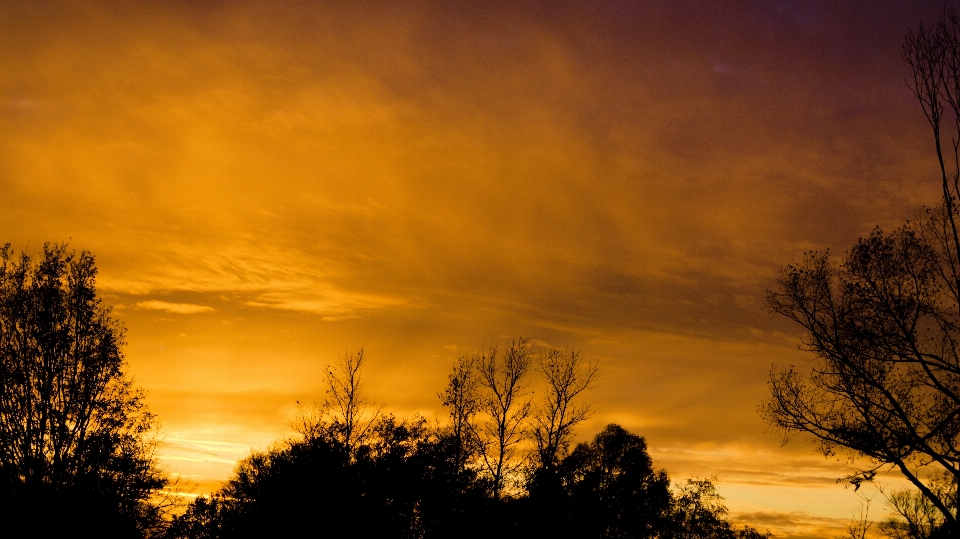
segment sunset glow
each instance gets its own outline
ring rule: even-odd
[[[908,29],[935,18],[942,3],[760,1],[715,2],[400,3],[250,2],[174,2],[118,7],[111,3],[5,2],[0,10],[0,242],[34,253],[48,241],[95,254],[100,295],[125,326],[128,367],[160,421],[164,467],[208,494],[227,478],[237,460],[290,434],[297,405],[323,401],[323,367],[362,346],[369,361],[364,373],[367,393],[397,416],[446,420],[438,395],[457,356],[525,335],[539,348],[573,348],[600,365],[592,416],[577,433],[584,440],[612,421],[646,438],[652,456],[673,480],[715,475],[734,517],[783,537],[824,537],[845,527],[860,499],[835,481],[853,467],[843,456],[825,460],[802,437],[786,443],[757,416],[772,365],[802,364],[799,328],[768,313],[762,301],[782,268],[813,248],[842,253],[874,227],[895,228],[940,196],[932,136],[908,87],[899,48]]]

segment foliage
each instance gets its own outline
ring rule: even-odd
[[[566,499],[564,505],[568,513],[568,524],[576,537],[623,538],[657,537],[669,530],[671,498],[667,473],[653,469],[644,438],[628,432],[618,425],[611,424],[598,433],[591,442],[579,444],[559,465],[559,479]]]
[[[96,296],[94,259],[89,253],[69,254],[64,246],[45,245],[39,261],[25,254],[13,257],[8,245],[0,249],[0,449],[0,511],[10,516],[42,506],[51,517],[40,524],[47,527],[68,526],[73,531],[79,522],[96,522],[100,536],[139,536],[159,525],[159,509],[150,496],[168,482],[156,465],[151,437],[153,417],[145,408],[143,393],[124,375],[123,330]],[[47,529],[50,535],[64,530]]]
[[[310,529],[320,529],[331,535],[347,534],[376,537],[448,537],[474,520],[471,513],[484,507],[483,489],[475,486],[476,475],[456,469],[451,440],[429,428],[422,418],[399,423],[390,415],[377,420],[351,460],[348,449],[340,438],[340,426],[332,423],[316,427],[313,437],[289,441],[267,452],[253,454],[238,465],[235,475],[223,489],[210,498],[199,498],[183,516],[176,518],[167,536],[196,538],[289,537]],[[362,515],[363,519],[354,519],[350,515]]]
[[[494,499],[484,476],[457,466],[456,442],[449,429],[429,426],[421,417],[403,423],[385,415],[372,428],[352,460],[340,437],[340,426],[329,424],[313,429],[317,436],[287,441],[266,452],[253,454],[238,465],[234,477],[214,496],[197,498],[185,514],[175,519],[166,537],[196,539],[293,536],[309,529],[326,534],[395,538],[502,537],[544,536],[590,538],[649,538],[760,539],[768,536],[749,528],[733,528],[724,519],[726,511],[710,480],[689,482],[678,497],[672,496],[666,472],[654,470],[643,438],[610,424],[589,443],[580,444],[557,466],[557,491],[542,490],[513,498]]]
[[[673,497],[666,472],[654,469],[643,438],[610,424],[589,443],[582,443],[552,466],[543,466],[541,453],[531,453],[533,476],[509,497],[497,491],[489,463],[499,456],[507,462],[502,445],[485,455],[481,442],[511,446],[537,434],[524,421],[529,404],[521,399],[531,355],[526,339],[514,340],[499,360],[495,347],[487,355],[461,356],[440,399],[452,410],[448,426],[430,425],[421,417],[402,422],[387,414],[363,425],[363,436],[348,436],[350,418],[370,416],[358,387],[361,353],[328,379],[329,391],[340,391],[337,403],[356,403],[352,413],[344,413],[346,406],[323,406],[314,414],[301,414],[296,423],[300,437],[286,441],[266,452],[253,454],[239,464],[232,479],[213,496],[200,498],[168,528],[168,538],[197,538],[288,537],[309,529],[328,534],[401,538],[491,537],[674,538],[695,537],[709,523],[721,532],[708,537],[720,539],[757,539],[765,537],[751,528],[734,529],[723,518],[726,511],[710,482],[700,482],[696,495]],[[553,419],[552,439],[560,450],[586,408],[570,402],[588,386],[597,368],[580,363],[577,353],[547,355],[540,367],[548,379],[547,401],[563,408]],[[487,427],[489,438],[480,437],[478,424]],[[482,413],[487,423],[476,422]],[[533,423],[544,426],[543,417]]]
[[[709,478],[692,478],[678,486],[678,494],[674,500],[672,509],[674,532],[674,539],[764,539],[773,536],[769,533],[761,533],[750,526],[734,527],[724,519],[728,512],[722,497],[716,489],[717,477]]]

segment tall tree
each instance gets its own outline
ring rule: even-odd
[[[532,414],[532,436],[536,446],[537,468],[553,469],[568,450],[575,426],[585,420],[590,415],[590,404],[576,401],[592,385],[598,370],[598,364],[585,362],[578,350],[550,350],[538,356],[539,370],[545,379],[546,385],[543,398]]]
[[[367,397],[363,390],[361,371],[366,359],[362,347],[354,353],[346,353],[333,365],[327,365],[325,373],[326,392],[324,403],[312,410],[300,410],[292,426],[306,438],[327,436],[334,431],[345,448],[353,456],[363,443],[370,430],[382,414],[383,406],[374,405]]]
[[[449,376],[448,385],[439,396],[443,405],[449,409],[450,417],[450,428],[455,446],[455,459],[457,468],[463,470],[477,451],[478,445],[473,433],[471,426],[479,409],[479,380],[477,371],[480,355],[461,355]]]
[[[93,256],[85,252],[78,255],[67,252],[65,246],[45,245],[39,261],[25,254],[13,256],[8,245],[0,249],[0,497],[0,511],[14,514],[21,509],[45,507],[50,515],[40,526],[64,525],[75,531],[80,522],[96,522],[99,536],[137,535],[158,524],[158,508],[150,502],[151,496],[168,481],[156,464],[150,435],[154,418],[145,407],[144,394],[124,375],[123,329],[97,297],[95,285],[96,269]]]
[[[808,374],[793,367],[771,373],[771,397],[760,410],[767,420],[787,433],[802,432],[812,434],[824,455],[845,450],[866,460],[865,466],[847,479],[855,484],[872,479],[880,468],[895,468],[910,482],[938,516],[913,534],[922,538],[933,533],[960,533],[957,517],[957,486],[960,481],[960,243],[957,224],[960,165],[960,22],[954,10],[945,9],[934,25],[921,25],[906,37],[902,55],[912,69],[914,92],[931,126],[940,170],[941,204],[921,211],[917,219],[887,235],[877,228],[869,237],[859,240],[840,265],[833,262],[828,253],[809,253],[801,263],[786,267],[766,301],[771,310],[800,324],[806,331],[804,346],[817,359]],[[947,476],[950,489],[935,486]]]
[[[588,443],[581,443],[562,461],[559,467],[563,487],[567,494],[568,503],[557,505],[564,528],[561,532],[572,537],[595,538],[642,538],[665,537],[671,530],[671,498],[666,471],[654,469],[644,438],[631,433],[616,424],[609,424]]]
[[[521,464],[515,459],[517,446],[523,439],[526,421],[532,405],[527,398],[527,378],[532,365],[532,353],[527,339],[519,338],[510,342],[501,355],[496,346],[480,357],[477,365],[480,389],[479,396],[479,409],[486,415],[486,420],[471,425],[474,434],[481,443],[481,457],[483,465],[491,480],[493,499],[499,500],[508,486],[509,480],[517,475]]]
[[[834,266],[827,253],[809,253],[802,263],[784,269],[777,291],[768,295],[770,309],[793,320],[808,330],[804,345],[818,360],[808,375],[793,367],[771,373],[771,397],[760,410],[766,419],[786,432],[806,432],[816,437],[818,450],[828,456],[841,449],[865,458],[869,464],[848,479],[855,484],[872,479],[879,469],[890,466],[898,470],[936,507],[945,526],[956,527],[955,495],[946,496],[930,487],[930,478],[942,472],[951,476],[954,486],[960,475],[960,359],[957,355],[956,301],[952,299],[932,246],[923,239],[931,220],[921,219],[886,236],[878,230],[855,245],[844,263]]]

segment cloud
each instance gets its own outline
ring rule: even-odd
[[[822,517],[799,511],[782,512],[774,511],[762,511],[758,512],[735,512],[730,515],[730,520],[736,525],[748,525],[761,530],[768,530],[773,532],[775,537],[790,539],[809,539],[840,536],[846,529],[849,523],[849,519]]]
[[[99,290],[127,324],[138,375],[167,424],[233,425],[224,442],[261,432],[264,448],[301,390],[318,390],[322,364],[351,346],[365,346],[372,356],[370,393],[402,408],[435,411],[437,391],[456,356],[505,335],[525,335],[601,359],[605,373],[592,430],[613,419],[647,436],[653,453],[674,477],[718,474],[730,488],[828,490],[842,473],[814,459],[786,459],[775,435],[764,436],[756,412],[770,364],[795,364],[797,329],[767,316],[761,304],[779,269],[808,249],[844,248],[874,225],[902,223],[924,199],[931,167],[926,126],[903,83],[899,49],[904,29],[928,9],[857,2],[783,12],[778,4],[752,3],[720,8],[682,0],[666,8],[630,3],[545,8],[531,1],[502,10],[447,10],[446,4],[426,0],[407,11],[292,4],[266,12],[256,2],[236,2],[198,12],[168,6],[131,11],[65,6],[57,20],[46,9],[22,8],[0,20],[0,65],[11,66],[0,97],[0,229],[15,246],[65,238],[97,255]],[[292,392],[280,397],[214,395],[212,385],[223,389],[268,386]],[[761,440],[771,452],[759,456],[747,449],[708,450],[726,440]],[[222,462],[176,470],[201,477],[227,477],[232,467]],[[158,313],[193,314],[217,310],[217,317],[177,317],[167,325]],[[203,391],[159,398],[190,383]]]
[[[355,311],[388,307],[399,307],[409,302],[402,298],[358,293],[349,293],[332,290],[321,293],[304,290],[268,292],[260,294],[254,299],[245,303],[249,306],[303,312],[323,315],[323,319],[333,321],[345,319],[356,318]]]
[[[149,300],[136,303],[135,306],[140,309],[157,310],[180,314],[194,314],[214,311],[214,307],[185,303],[173,303],[156,300]]]

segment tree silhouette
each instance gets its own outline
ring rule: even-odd
[[[678,486],[679,491],[673,502],[672,514],[673,512],[674,539],[765,539],[771,537],[770,533],[763,534],[748,526],[737,528],[725,520],[728,510],[723,502],[723,498],[716,489],[716,477],[710,478],[691,478]]]
[[[726,510],[710,479],[687,481],[676,498],[671,495],[667,473],[654,469],[643,438],[610,424],[589,443],[579,444],[558,466],[561,482],[560,495],[545,500],[539,492],[495,499],[485,477],[457,465],[456,443],[449,429],[430,426],[422,417],[401,422],[389,415],[378,419],[351,458],[337,425],[315,425],[312,437],[286,440],[267,451],[255,453],[238,464],[233,477],[214,496],[197,498],[184,514],[176,518],[165,534],[167,538],[214,539],[289,537],[303,535],[409,538],[517,538],[529,536],[639,539],[657,537],[664,539],[763,539],[769,536],[748,527],[734,528],[725,521]]]
[[[372,407],[362,390],[361,369],[365,360],[364,352],[361,347],[355,354],[345,353],[335,366],[328,366],[326,371],[327,395],[325,406],[327,412],[332,414],[333,424],[337,426],[344,445],[352,455],[362,444],[370,428],[374,425],[382,410],[380,407]]]
[[[560,464],[559,468],[562,485],[567,495],[565,528],[571,531],[571,536],[589,538],[651,538],[663,535],[671,530],[669,480],[666,472],[654,470],[644,438],[628,432],[617,424],[607,425],[590,443],[579,444]]]
[[[487,509],[483,488],[472,488],[477,475],[457,469],[452,441],[428,426],[422,417],[400,423],[390,415],[376,421],[351,457],[336,425],[316,426],[313,437],[287,441],[266,452],[253,454],[239,464],[233,477],[222,490],[210,497],[199,497],[185,514],[175,519],[167,537],[188,538],[291,537],[310,530],[328,535],[346,535],[366,537],[413,538],[475,537],[490,528],[480,514]]]
[[[762,415],[786,434],[800,432],[814,435],[818,450],[828,455],[841,450],[866,459],[868,465],[846,479],[856,485],[872,479],[880,468],[896,469],[914,485],[923,500],[924,517],[937,516],[911,533],[920,538],[936,532],[958,534],[957,487],[960,477],[960,244],[957,225],[960,164],[960,20],[954,10],[944,9],[935,25],[921,25],[906,37],[902,55],[912,69],[913,89],[930,124],[941,173],[942,203],[920,212],[917,219],[887,235],[877,228],[869,237],[860,239],[840,265],[832,262],[828,253],[808,253],[802,262],[786,268],[777,282],[778,290],[768,293],[768,308],[800,324],[807,332],[803,346],[817,358],[809,374],[792,367],[771,373],[771,397],[761,408]],[[945,475],[950,488],[936,487]],[[892,504],[898,511],[909,506]]]
[[[596,363],[585,363],[579,352],[575,350],[550,350],[538,356],[539,370],[547,382],[544,396],[532,415],[532,437],[536,445],[537,468],[554,469],[568,450],[575,426],[589,417],[590,407],[589,403],[575,402],[578,397],[592,385],[599,367]]]
[[[516,447],[523,439],[526,420],[532,405],[525,399],[527,378],[532,362],[532,355],[527,339],[520,338],[511,342],[500,356],[498,347],[491,348],[488,353],[480,356],[477,366],[480,390],[478,398],[478,409],[485,414],[486,420],[472,425],[473,432],[480,445],[480,454],[484,468],[491,478],[493,498],[498,501],[509,486],[508,481],[517,475],[520,465],[515,459]]]
[[[95,523],[100,536],[138,536],[159,524],[158,506],[149,502],[152,494],[168,482],[155,463],[150,435],[153,418],[144,405],[143,395],[124,374],[123,330],[97,298],[95,285],[96,269],[92,255],[67,253],[65,246],[45,245],[39,261],[25,254],[13,257],[8,244],[0,250],[0,512],[9,517],[42,508],[51,517],[37,523],[45,536],[79,528],[81,522]]]
[[[465,469],[472,459],[478,454],[479,448],[478,440],[474,434],[475,430],[472,426],[476,416],[480,409],[479,394],[479,376],[477,370],[477,364],[480,359],[480,355],[461,355],[449,376],[447,387],[439,395],[442,405],[449,409],[451,435],[455,444],[456,464],[459,468]]]
[[[551,352],[540,358],[541,371],[549,383],[538,424],[543,430],[541,449],[552,443],[554,463],[526,482],[517,482],[506,496],[507,471],[521,464],[514,449],[520,442],[530,405],[524,398],[526,378],[533,358],[527,339],[516,339],[500,354],[495,346],[486,354],[461,356],[450,375],[446,389],[439,396],[452,413],[448,426],[432,425],[420,416],[402,422],[388,414],[363,422],[362,435],[346,436],[350,403],[362,403],[359,380],[362,352],[344,359],[328,381],[336,403],[347,403],[300,416],[295,424],[300,434],[243,460],[223,488],[209,497],[198,497],[183,515],[176,517],[165,534],[170,539],[218,539],[286,537],[304,534],[421,539],[457,537],[510,539],[530,536],[641,539],[645,538],[682,539],[709,530],[708,539],[761,539],[767,537],[750,528],[735,529],[724,520],[726,510],[710,481],[692,482],[674,499],[666,472],[654,469],[643,438],[610,424],[589,443],[582,443],[562,459],[573,426],[588,410],[573,401],[591,382],[597,366],[582,363],[577,352]],[[497,458],[502,464],[501,488],[494,486]],[[527,454],[542,463],[541,452]],[[479,439],[488,446],[469,445]]]

